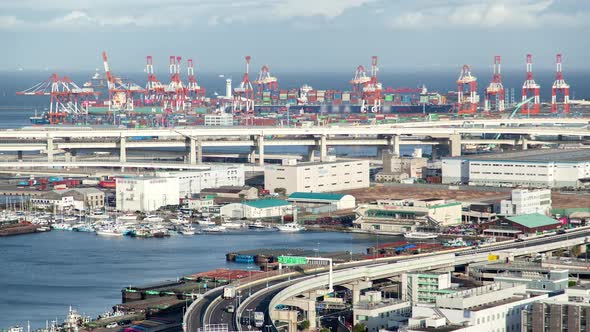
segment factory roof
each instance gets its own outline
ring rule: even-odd
[[[238,194],[242,192],[242,191],[251,189],[251,187],[247,186],[242,186],[244,187],[238,186],[220,186],[222,187],[214,188],[205,188],[201,190],[201,193],[219,193]]]
[[[485,154],[469,155],[458,157],[453,157],[450,159],[459,159],[477,161],[490,161],[494,160],[503,161],[543,162],[579,162],[590,161],[590,149],[533,149],[531,150],[525,150],[501,153]]]
[[[268,208],[281,206],[290,205],[291,203],[285,200],[275,199],[263,199],[259,200],[247,201],[243,204],[256,208]]]
[[[298,192],[293,192],[287,199],[308,200],[331,201],[338,201],[340,200],[347,195],[343,194],[321,193]]]
[[[505,218],[515,223],[519,224],[528,228],[534,228],[546,226],[550,225],[559,224],[560,222],[554,219],[538,213],[534,213],[532,214],[528,214],[516,216],[507,217]]]

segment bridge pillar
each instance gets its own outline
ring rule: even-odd
[[[18,161],[22,161],[23,159],[23,151],[17,151],[17,159]]]
[[[120,162],[124,163],[125,161],[126,163],[126,137],[122,136],[121,135],[119,143],[120,153]]]
[[[360,300],[360,294],[362,290],[372,287],[372,283],[369,279],[368,281],[362,280],[358,280],[353,282],[342,285],[347,288],[352,290],[352,303],[353,305],[359,302]]]
[[[307,158],[306,161],[313,162],[314,160],[315,150],[316,150],[314,146],[308,146]]]
[[[320,162],[326,162],[327,160],[328,153],[327,146],[327,136],[326,134],[322,134],[320,138]]]
[[[394,153],[396,156],[400,156],[400,139],[399,135],[394,135],[389,138],[388,139],[388,144],[390,151]]]
[[[46,148],[47,154],[47,161],[49,162],[53,162],[54,160],[54,149],[53,138],[49,136],[47,138],[47,150]]]
[[[460,134],[452,134],[449,138],[449,146],[450,156],[453,157],[461,156],[461,138]]]
[[[520,149],[523,150],[527,150],[528,148],[528,141],[526,137],[525,139],[524,135],[522,138],[521,136],[520,143]]]
[[[72,162],[72,153],[68,150],[67,151],[66,150],[64,154],[65,160],[65,162]]]
[[[264,157],[265,159],[264,152],[264,137],[263,135],[259,135],[257,141],[257,148],[258,152],[259,164],[260,166],[264,166]]]
[[[189,158],[188,156],[189,164],[191,164],[192,165],[197,163],[196,159],[196,141],[194,138],[190,137],[185,140],[188,141],[189,148],[188,146],[189,154]]]

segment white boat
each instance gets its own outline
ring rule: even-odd
[[[196,223],[202,226],[208,226],[215,225],[215,222],[211,221],[211,219],[209,218],[206,218],[195,221],[198,222]]]
[[[221,233],[226,231],[227,230],[225,226],[209,226],[211,227],[204,228],[203,227],[202,232],[209,233]]]
[[[119,216],[115,219],[118,221],[124,222],[129,221],[137,221],[137,215],[133,214],[126,214],[124,215]]]
[[[123,236],[123,233],[115,229],[111,228],[100,228],[102,229],[97,229],[96,232],[97,235],[106,236]]]
[[[239,220],[234,220],[228,219],[230,220],[223,220],[222,225],[223,226],[229,229],[240,229],[245,227],[245,223]]]
[[[90,214],[92,215],[88,215],[87,218],[97,220],[105,220],[110,218],[108,214]]]
[[[180,231],[181,234],[184,235],[195,235],[196,232],[194,227],[193,227],[189,225],[187,226],[183,226]]]
[[[419,240],[430,239],[434,239],[438,237],[438,234],[434,233],[420,232],[407,232],[409,233],[405,233],[404,236],[407,239],[415,239]]]
[[[253,229],[264,229],[268,227],[261,222],[262,221],[257,220],[257,221],[248,225],[248,228]]]
[[[37,228],[37,232],[46,232],[50,230],[50,228],[46,226],[42,226]]]
[[[142,220],[145,222],[153,222],[155,223],[160,222],[164,221],[162,220],[164,219],[156,215],[146,215],[144,219]]]
[[[71,225],[66,223],[55,223],[51,225],[51,228],[57,230],[61,230],[72,231],[73,229]]]
[[[293,222],[291,223],[284,224],[278,225],[276,225],[275,228],[282,232],[298,232],[303,230],[306,229],[298,224],[298,223]]]

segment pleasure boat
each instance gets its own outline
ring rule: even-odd
[[[244,227],[245,227],[245,223],[242,222],[238,220],[233,220],[229,219],[231,220],[224,220],[221,225],[229,229],[240,229]]]
[[[225,226],[209,226],[211,227],[204,228],[203,227],[202,232],[209,233],[222,233],[226,231],[227,230]]]
[[[51,225],[51,228],[55,230],[61,230],[72,231],[72,227],[70,224],[64,223],[55,223]]]
[[[248,228],[253,229],[263,229],[267,228],[267,226],[263,224],[260,220],[255,221],[255,222],[248,225]]]
[[[133,214],[126,214],[124,215],[119,216],[115,219],[118,221],[123,222],[133,221],[137,221],[137,215]]]
[[[195,221],[198,222],[196,223],[202,226],[208,226],[215,225],[215,222],[211,221],[211,219],[209,218],[206,218]]]
[[[102,229],[97,229],[96,232],[97,235],[106,236],[123,236],[123,234],[119,231],[113,228],[100,228]]]
[[[156,215],[146,215],[144,219],[142,220],[145,222],[153,222],[155,223],[160,222],[164,221],[162,220],[164,219]]]
[[[188,225],[181,227],[180,233],[183,235],[195,235],[196,232],[194,227],[189,225]]]
[[[407,239],[423,240],[428,239],[434,239],[438,237],[438,234],[434,233],[420,232],[409,232],[404,234],[404,237]]]
[[[304,230],[304,228],[297,223],[293,222],[291,223],[276,225],[275,228],[282,232],[298,232]]]

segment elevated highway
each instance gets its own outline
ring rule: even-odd
[[[548,118],[546,119],[526,119],[445,121],[408,123],[389,125],[353,126],[283,127],[188,127],[135,129],[101,128],[38,128],[14,130],[0,130],[0,151],[39,151],[46,154],[48,163],[54,161],[54,155],[63,151],[74,153],[79,150],[91,150],[114,149],[119,151],[119,160],[124,163],[127,159],[127,149],[158,148],[179,148],[187,150],[188,164],[197,164],[202,162],[203,148],[220,147],[245,147],[250,149],[249,161],[264,165],[266,146],[308,146],[308,158],[313,159],[313,151],[319,151],[319,161],[327,161],[328,146],[376,146],[399,154],[400,146],[406,144],[447,145],[451,156],[460,156],[462,145],[500,144],[507,145],[518,145],[525,149],[532,144],[548,144],[571,143],[590,144],[590,130],[587,119],[568,119]]]

